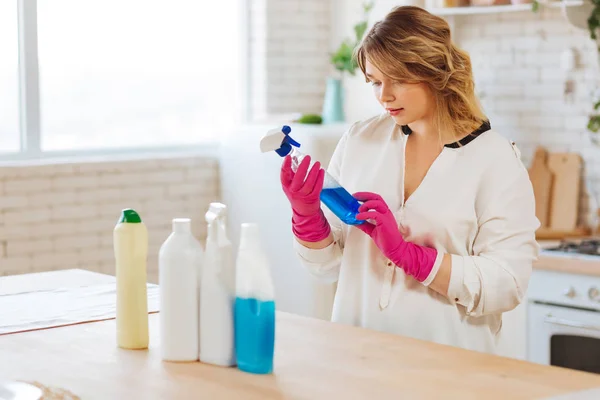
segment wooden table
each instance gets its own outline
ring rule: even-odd
[[[508,359],[388,334],[311,319],[279,312],[277,319],[275,373],[265,376],[248,374],[233,368],[214,367],[200,363],[163,363],[159,357],[158,314],[150,315],[151,344],[148,350],[130,351],[117,348],[115,344],[115,324],[114,320],[0,336],[0,377],[40,382],[47,385],[65,388],[85,399],[374,399],[526,399],[541,398],[600,386],[600,376],[581,372]],[[62,273],[63,287],[87,274],[71,271]],[[25,275],[11,278],[15,286],[33,278]]]

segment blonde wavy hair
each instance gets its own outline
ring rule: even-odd
[[[400,6],[391,10],[383,20],[374,24],[355,51],[355,60],[366,78],[365,64],[367,60],[389,78],[406,83],[424,83],[429,87],[435,98],[436,106],[434,122],[441,138],[442,130],[456,139],[460,138],[480,127],[487,119],[475,94],[475,85],[473,79],[471,62],[468,54],[453,44],[449,24],[440,17],[433,15],[421,8],[413,6]]]

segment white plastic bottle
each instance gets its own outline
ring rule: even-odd
[[[202,266],[203,258],[203,251],[199,242],[191,232],[191,220],[187,218],[174,218],[172,222],[172,232],[162,245],[159,251],[159,272],[160,306],[159,316],[160,324],[160,346],[161,358],[166,361],[185,362],[198,360],[199,345],[198,340],[199,328],[198,281]]]
[[[232,245],[227,236],[226,229],[226,205],[219,203],[211,203],[208,211],[205,216],[208,227],[208,233],[205,250],[205,261],[203,265],[200,294],[200,351],[199,358],[201,362],[227,367],[235,366],[234,321],[235,281],[235,262]]]
[[[244,223],[241,227],[241,236],[236,266],[235,336],[236,352],[236,361],[239,369],[246,372],[258,374],[270,374],[273,370],[275,331],[275,307],[274,288],[266,255],[262,247],[258,225],[250,223]]]
[[[131,349],[145,349],[149,346],[147,292],[147,268],[148,236],[147,229],[137,212],[131,209],[124,209],[113,232],[113,242],[116,265],[116,310],[117,344],[120,348]]]

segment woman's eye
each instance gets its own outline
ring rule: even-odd
[[[378,86],[382,83],[379,82],[371,82],[372,86]]]

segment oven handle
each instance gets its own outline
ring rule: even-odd
[[[554,317],[550,314],[545,317],[544,322],[550,324],[575,328],[579,328],[589,330],[600,331],[600,326],[589,325],[587,324],[571,320]]]

